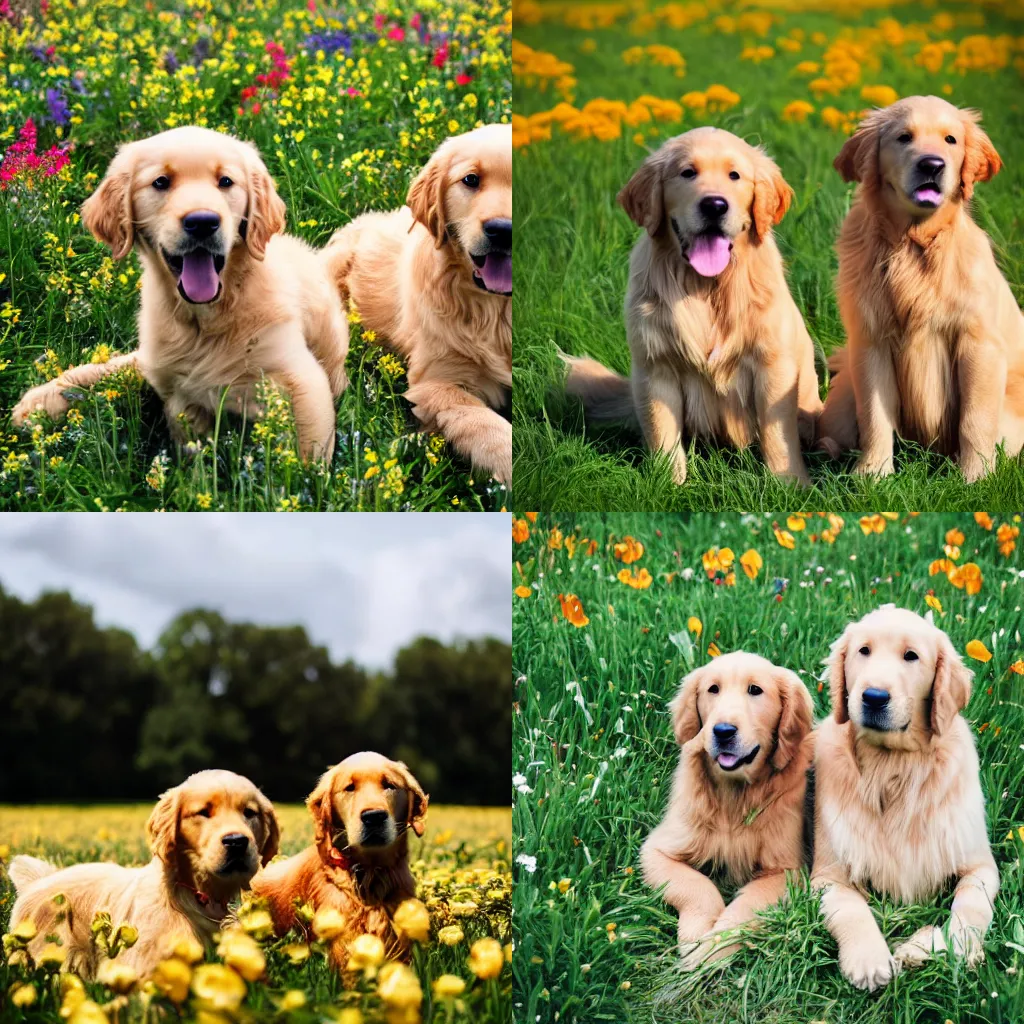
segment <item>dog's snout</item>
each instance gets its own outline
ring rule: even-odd
[[[224,835],[221,840],[223,845],[232,853],[242,852],[247,848],[249,841],[248,837],[244,834],[235,832]]]
[[[507,250],[511,248],[512,242],[512,219],[496,218],[484,222],[483,227],[484,232],[491,244],[497,248]]]
[[[737,727],[729,723],[719,723],[713,726],[713,733],[716,739],[721,743],[727,742],[733,738],[737,732]]]
[[[724,216],[729,207],[728,201],[724,197],[717,195],[708,195],[701,199],[699,206],[701,212],[707,219],[718,219]]]
[[[384,824],[388,817],[388,812],[385,810],[364,810],[360,815],[362,823],[366,826],[371,827],[378,827]]]
[[[922,157],[918,161],[917,166],[920,171],[931,176],[936,176],[945,168],[945,161],[940,157],[933,155],[927,155]]]
[[[194,238],[202,240],[210,237],[219,229],[221,222],[220,216],[216,212],[205,210],[201,210],[188,213],[182,217],[182,226],[187,234]]]
[[[863,703],[869,708],[875,710],[879,710],[885,707],[888,703],[890,699],[890,692],[879,688],[868,687],[862,694]]]

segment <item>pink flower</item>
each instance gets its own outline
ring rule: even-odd
[[[374,15],[374,26],[377,31],[380,31],[383,27],[385,23],[385,17],[382,13],[378,13]]]
[[[417,31],[421,28],[422,20],[421,15],[417,12],[412,15],[409,24],[412,29]]]
[[[390,40],[400,42],[405,40],[405,33],[404,29],[397,25],[395,25],[388,31],[388,37]]]
[[[446,42],[438,47],[435,51],[432,62],[435,67],[442,68],[445,66],[448,58],[448,46]]]
[[[469,85],[472,81],[472,75],[466,72],[462,72],[456,76],[456,85],[463,86]]]

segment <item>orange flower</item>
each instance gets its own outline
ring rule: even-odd
[[[997,539],[1000,551],[1005,557],[1009,557],[1015,549],[1015,543],[1020,531],[1018,527],[1004,523],[997,529]]]
[[[579,599],[576,595],[572,594],[567,595],[559,594],[558,598],[561,604],[563,614],[566,619],[577,628],[581,628],[587,625],[590,620],[585,614],[581,603]]]
[[[925,596],[925,601],[928,606],[940,614],[944,614],[941,602],[935,595],[930,593]]]
[[[962,566],[956,567],[949,574],[949,579],[952,584],[959,589],[965,589],[968,595],[974,595],[980,592],[983,580],[980,568],[974,563],[966,563]]]
[[[973,659],[982,662],[987,662],[992,659],[992,655],[982,641],[977,640],[972,640],[967,643],[965,650],[967,655]]]
[[[631,536],[626,535],[621,542],[614,545],[613,551],[616,558],[627,565],[638,561],[644,554],[644,545]]]
[[[574,535],[565,536],[564,545],[570,559],[573,558],[577,545],[577,541]]]
[[[709,646],[707,652],[710,657],[715,658],[721,656],[721,651],[716,643],[712,642]]]
[[[963,533],[958,528],[948,530],[945,536],[945,541],[947,545],[958,547],[963,545],[965,538]]]
[[[597,541],[591,539],[585,538],[579,543],[586,546],[585,554],[589,557],[594,555],[598,546]]]
[[[524,599],[530,597],[532,593],[532,589],[530,587],[521,585],[516,587],[514,590],[514,594],[520,598]]]
[[[526,541],[529,537],[529,527],[525,519],[517,519],[513,517],[512,524],[512,538],[514,543],[520,544]]]
[[[548,545],[549,549],[556,550],[563,548],[563,533],[556,527],[549,532]]]
[[[899,517],[899,512],[881,512],[880,515],[888,520],[893,522],[898,521]]]
[[[703,625],[700,619],[694,616],[690,616],[687,622],[687,629],[699,639],[703,631]]]
[[[787,531],[782,531],[775,527],[774,534],[776,539],[780,546],[793,551],[795,545],[795,540],[791,533]]]
[[[993,526],[993,521],[987,512],[974,512],[974,518],[977,524],[986,530],[991,530]]]
[[[629,570],[624,568],[617,575],[619,581],[636,589],[648,589],[654,580],[646,568],[640,569],[638,573],[633,573]]]
[[[535,524],[538,516],[538,512],[525,512],[524,515],[531,523]]]
[[[740,563],[746,575],[752,580],[756,579],[759,572],[763,565],[763,560],[757,551],[753,549],[748,549],[740,558]]]
[[[886,518],[877,513],[871,516],[864,516],[860,518],[859,523],[860,527],[865,535],[869,535],[872,533],[880,534],[884,532],[886,525]]]
[[[702,555],[702,563],[709,578],[713,578],[718,571],[725,573],[729,571],[735,560],[735,555],[731,548],[711,548]]]
[[[827,517],[829,521],[831,531],[836,535],[844,529],[845,522],[843,518],[834,513],[829,513]]]
[[[1019,659],[1009,666],[1009,671],[1016,674],[1024,675],[1024,660]]]
[[[798,515],[791,515],[787,517],[787,526],[790,531],[794,532],[799,532],[804,530],[806,525],[805,519]]]
[[[939,573],[943,573],[948,575],[956,570],[956,566],[948,559],[941,559],[931,562],[929,568],[929,575],[933,576]]]

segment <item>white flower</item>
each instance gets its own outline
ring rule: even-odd
[[[522,773],[518,773],[513,776],[512,783],[516,788],[518,788],[526,783],[526,778]]]
[[[525,854],[521,854],[516,857],[516,862],[524,867],[527,872],[532,873],[536,872],[537,862],[537,857]]]
[[[685,581],[689,581],[693,579],[694,575],[694,570],[690,567],[686,567],[681,571],[680,575],[681,579]],[[1024,573],[1021,573],[1022,577],[1024,577]]]

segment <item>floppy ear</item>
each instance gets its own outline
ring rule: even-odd
[[[980,116],[974,110],[962,111],[964,123],[964,131],[965,153],[961,171],[961,188],[964,201],[972,198],[975,183],[988,181],[1001,170],[1002,162],[989,137],[977,123]]]
[[[847,692],[845,673],[845,663],[848,646],[847,632],[845,631],[833,644],[829,663],[830,695],[833,717],[837,723],[842,724],[848,721]]]
[[[286,207],[279,195],[269,173],[254,147],[248,157],[248,171],[247,175],[248,203],[246,214],[244,237],[249,254],[258,261],[264,260],[266,247],[271,237],[284,230]]]
[[[148,819],[146,827],[147,836],[152,853],[165,863],[170,861],[176,847],[180,799],[180,787],[175,787],[163,793]]]
[[[408,789],[410,799],[409,808],[409,819],[408,823],[417,836],[422,836],[425,828],[425,821],[429,800],[429,795],[425,793],[422,787],[403,762],[394,762],[395,766],[402,776]]]
[[[638,225],[645,228],[652,238],[660,229],[664,220],[664,212],[662,174],[662,162],[657,153],[648,157],[618,194],[617,200],[631,219]]]
[[[131,190],[135,162],[134,151],[130,145],[121,148],[109,166],[105,176],[98,187],[82,206],[81,215],[84,226],[96,239],[111,248],[113,259],[119,260],[128,255],[134,243],[134,235]]]
[[[875,180],[878,176],[879,131],[882,121],[878,111],[864,119],[853,134],[844,145],[835,159],[833,165],[845,181],[868,182]]]
[[[425,226],[434,239],[436,248],[441,248],[447,239],[445,201],[445,182],[449,159],[441,147],[431,158],[412,183],[406,200],[415,220]]]
[[[322,774],[316,787],[307,799],[306,804],[314,820],[314,844],[319,848],[325,846],[330,847],[333,838],[334,824],[334,817],[332,797],[333,785],[335,772],[333,768]]]
[[[680,747],[699,734],[702,726],[697,705],[698,690],[701,671],[697,670],[684,678],[681,688],[669,705],[675,736]]]
[[[937,735],[943,735],[952,725],[959,712],[965,708],[970,699],[973,674],[963,663],[961,658],[944,632],[940,631],[941,636],[932,691],[931,729]]]
[[[795,673],[784,669],[776,677],[782,703],[782,708],[778,726],[776,748],[772,758],[772,764],[775,769],[780,771],[786,767],[795,755],[800,745],[813,726],[813,705],[810,695],[802,681]]]
[[[257,794],[266,837],[261,850],[261,863],[265,866],[278,854],[280,838],[280,826],[272,803],[261,792]]]
[[[792,189],[784,179],[780,170],[773,160],[759,152],[752,205],[752,215],[754,227],[759,240],[763,240],[768,234],[772,226],[779,223],[789,208],[794,194]]]

